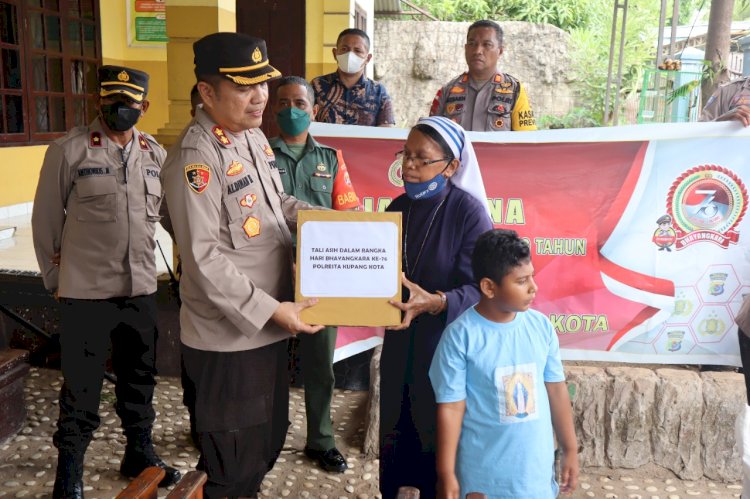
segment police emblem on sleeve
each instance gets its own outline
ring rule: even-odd
[[[253,238],[261,233],[260,221],[256,218],[251,216],[247,218],[243,224],[243,228],[248,238]]]
[[[185,167],[185,178],[190,189],[197,194],[201,194],[207,187],[210,181],[210,169],[207,165],[201,164],[191,164],[186,166]]]
[[[731,244],[737,244],[740,236],[736,229],[743,217],[747,208],[747,191],[739,176],[727,168],[716,165],[702,165],[687,170],[672,183],[667,198],[667,212],[671,216],[676,238],[675,249],[680,250],[699,242],[709,242],[726,249]]]

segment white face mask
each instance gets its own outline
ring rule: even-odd
[[[336,58],[339,68],[342,72],[352,74],[357,73],[361,69],[364,64],[366,60],[364,58],[360,57],[352,51],[350,51],[343,54],[337,55]]]

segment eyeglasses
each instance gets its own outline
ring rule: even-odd
[[[401,160],[403,166],[409,162],[413,163],[416,168],[422,168],[428,165],[444,161],[450,161],[453,159],[445,157],[438,159],[429,160],[415,157],[411,156],[406,156],[404,151],[402,150],[395,153],[396,160]]]

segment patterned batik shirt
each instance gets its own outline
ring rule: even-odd
[[[319,107],[315,120],[319,122],[354,125],[371,126],[391,125],[395,124],[391,98],[388,94],[384,85],[368,78],[363,75],[357,83],[350,88],[346,88],[339,78],[337,72],[314,78],[311,82],[315,92],[315,100]]]

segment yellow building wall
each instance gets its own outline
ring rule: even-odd
[[[0,174],[4,180],[5,189],[0,192],[0,206],[9,206],[33,201],[34,196],[41,166],[47,146],[12,147],[6,147],[0,148]]]
[[[139,122],[138,129],[153,135],[160,128],[168,121],[167,72],[167,53],[166,46],[160,47],[128,47],[127,32],[127,1],[99,0],[100,10],[100,24],[102,37],[102,64],[121,65],[144,71],[150,75],[148,97],[150,104],[149,110]]]
[[[353,26],[353,17],[351,7],[351,0],[308,0],[306,4],[306,58],[305,77],[309,80],[321,75],[336,71],[336,62],[332,54],[332,49],[335,48],[337,35],[343,30]]]
[[[126,2],[122,0],[99,0],[102,41],[102,64],[124,65],[145,71],[150,75],[148,99],[151,103],[148,111],[137,125],[140,130],[153,134],[167,122],[168,114],[166,48],[136,48],[127,46],[127,21]],[[10,182],[5,184],[12,187],[0,191],[0,207],[29,202],[33,200],[46,146],[24,146],[22,147],[0,147],[0,177]]]

